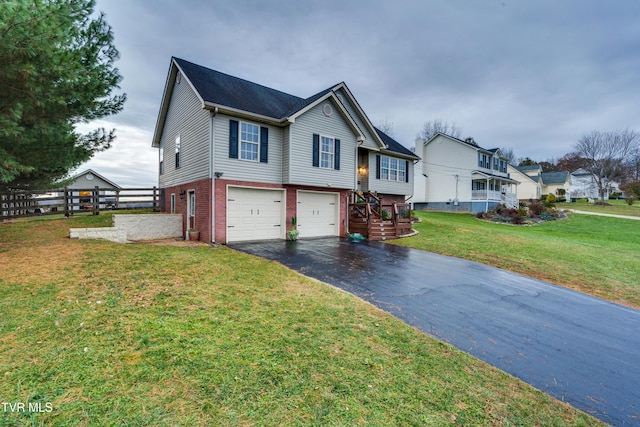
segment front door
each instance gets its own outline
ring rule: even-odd
[[[195,224],[195,206],[196,200],[195,191],[189,191],[188,194],[187,204],[188,202],[187,211],[187,229],[196,229]]]

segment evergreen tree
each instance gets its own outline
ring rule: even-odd
[[[19,188],[45,187],[66,176],[69,171],[91,158],[94,153],[107,149],[115,138],[114,131],[99,129],[84,135],[76,133],[74,125],[115,114],[122,110],[126,94],[113,95],[122,78],[114,64],[119,54],[113,43],[113,33],[103,14],[94,15],[95,0],[3,0],[0,4],[0,186]]]

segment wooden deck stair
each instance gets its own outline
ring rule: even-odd
[[[397,238],[396,226],[393,222],[387,221],[379,222],[375,221],[370,224],[368,232],[368,240],[384,240],[393,239]]]
[[[395,239],[411,232],[411,212],[407,203],[395,203],[385,204],[373,193],[359,194],[355,193],[354,202],[349,205],[349,233],[359,233],[364,236],[369,240],[384,240]]]

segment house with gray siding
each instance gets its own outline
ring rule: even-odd
[[[184,230],[195,229],[200,230],[200,240],[219,243],[269,239],[284,239],[288,230],[297,229],[300,238],[345,235],[349,230],[349,206],[357,192],[374,195],[387,203],[402,203],[413,194],[413,166],[419,158],[395,140],[374,127],[345,83],[339,83],[307,98],[298,97],[177,58],[172,57],[152,143],[158,149],[159,185],[164,197],[164,211],[183,214]]]

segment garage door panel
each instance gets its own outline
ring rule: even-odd
[[[327,193],[300,191],[297,193],[298,229],[301,237],[339,236],[339,197],[338,193]]]
[[[283,225],[284,211],[284,191],[235,187],[229,187],[227,194],[227,241],[232,242],[252,240],[278,239],[284,237]]]

